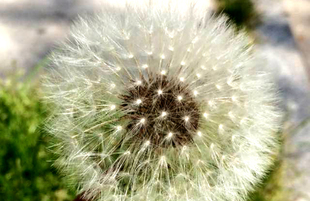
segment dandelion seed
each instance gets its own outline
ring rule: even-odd
[[[144,143],[145,146],[149,146],[150,145],[150,141],[149,140]]]
[[[202,132],[198,131],[197,134],[200,138],[202,136]]]
[[[160,95],[164,92],[162,90],[158,90],[158,95]]]
[[[218,132],[221,134],[225,133],[224,132],[224,125],[222,124],[220,124],[218,128]]]
[[[137,99],[136,102],[137,105],[139,105],[143,102],[142,101],[141,99]]]
[[[117,126],[116,129],[118,131],[122,130],[122,126]]]
[[[140,118],[140,123],[143,124],[147,121],[145,120],[147,119],[143,118],[141,120]]]
[[[173,134],[172,132],[169,132],[167,137],[170,138],[174,135]]]
[[[161,117],[163,117],[167,116],[167,112],[163,111],[161,114]]]
[[[137,82],[136,80],[136,85],[141,85],[142,83],[141,79],[140,81],[139,79]]]
[[[180,101],[184,98],[181,96],[179,96],[176,98]]]

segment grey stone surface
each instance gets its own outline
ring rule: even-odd
[[[309,105],[310,101],[310,85],[303,59],[293,36],[291,28],[286,16],[285,10],[282,2],[277,0],[260,0],[256,3],[262,18],[262,22],[255,31],[258,44],[258,49],[266,59],[268,67],[273,71],[276,79],[277,79],[285,105],[291,112],[291,121],[297,123],[310,116],[310,109]]]
[[[283,106],[289,115],[285,125],[289,125],[290,129],[284,130],[287,135],[284,151],[285,175],[284,181],[285,190],[291,192],[286,201],[303,201],[310,200],[310,125],[306,123],[310,116],[310,88],[307,69],[299,48],[295,40],[291,27],[287,18],[283,1],[275,0],[258,0],[256,3],[262,18],[262,23],[256,28],[255,33],[258,43],[257,47],[259,51],[266,59],[267,66],[272,70],[277,81],[283,100]],[[300,126],[303,121],[304,125]]]
[[[60,41],[64,39],[72,21],[78,14],[82,14],[88,12],[94,12],[99,7],[100,1],[94,0],[13,0],[0,0],[0,59],[1,63],[0,68],[0,74],[11,70],[14,65],[18,68],[21,68],[28,71],[41,59]]]
[[[310,76],[310,0],[282,0],[284,1],[285,9],[288,14],[288,18],[290,22],[296,41],[302,52],[302,55],[305,61],[308,76]]]

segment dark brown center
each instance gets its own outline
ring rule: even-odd
[[[193,137],[197,131],[200,115],[198,105],[193,97],[193,92],[189,90],[188,85],[175,79],[168,79],[164,76],[157,76],[147,81],[143,80],[128,88],[126,95],[120,96],[123,101],[121,107],[126,113],[125,118],[129,120],[126,128],[128,133],[132,136],[134,140],[144,141],[149,141],[151,145],[155,147],[181,146],[193,141]]]

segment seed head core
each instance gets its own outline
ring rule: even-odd
[[[127,88],[125,95],[120,96],[123,102],[121,108],[126,112],[125,117],[128,121],[126,129],[129,134],[132,135],[133,139],[142,142],[149,140],[151,145],[155,147],[182,146],[193,141],[193,137],[197,133],[197,129],[199,124],[200,114],[198,104],[192,95],[193,93],[189,90],[188,85],[176,79],[169,79],[163,75],[152,76],[148,81],[144,80],[141,85],[133,85]],[[143,119],[143,124],[141,124],[141,119]],[[139,104],[136,103],[138,99]]]

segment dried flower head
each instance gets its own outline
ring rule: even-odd
[[[207,11],[203,1],[174,1],[170,0],[146,1],[128,1],[116,7],[106,5],[104,11],[95,17],[81,18],[72,30],[70,38],[53,57],[53,68],[45,80],[46,98],[54,103],[55,113],[51,119],[48,129],[58,140],[59,159],[58,164],[63,172],[82,194],[85,199],[107,201],[111,200],[154,201],[196,200],[217,201],[225,200],[236,201],[243,200],[246,194],[263,175],[265,170],[272,161],[271,156],[276,150],[277,144],[275,133],[279,125],[279,113],[275,104],[275,92],[268,76],[258,69],[260,61],[252,52],[254,51],[244,33],[236,34],[227,24],[224,18],[213,18]]]

